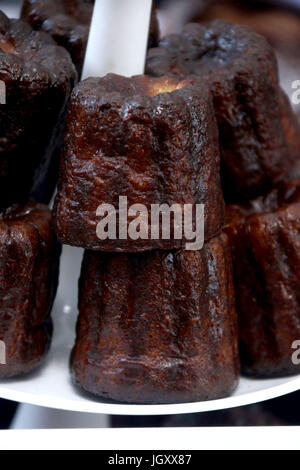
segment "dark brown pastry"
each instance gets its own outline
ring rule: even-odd
[[[55,158],[61,143],[62,122],[67,102],[77,75],[68,53],[62,48],[57,46],[53,39],[46,34],[33,31],[31,27],[21,20],[10,20],[0,11],[0,81],[4,82],[6,89],[6,104],[0,105],[0,207],[6,207],[16,202],[26,202],[30,196],[40,202],[49,202],[57,181],[57,158]]]
[[[44,359],[48,351],[52,333],[52,323],[50,317],[50,313],[56,290],[58,278],[58,265],[60,249],[51,226],[51,212],[45,205],[30,203],[24,206],[14,206],[0,215],[0,336],[1,346],[5,345],[5,354],[6,364],[0,364],[0,377],[5,378],[27,373],[38,366]]]
[[[168,36],[160,42],[160,46],[149,51],[147,66],[147,73],[154,76],[169,75],[181,78],[185,78],[191,74],[201,76],[200,87],[204,81],[211,87],[219,127],[222,165],[223,182],[226,199],[234,201],[246,200],[264,194],[278,183],[297,176],[297,166],[299,161],[300,137],[300,130],[287,99],[283,99],[279,85],[276,59],[273,51],[265,39],[246,27],[217,20],[206,25],[192,24],[187,25],[181,34]],[[282,115],[289,114],[297,127],[292,140],[289,132],[282,124]],[[297,154],[293,151],[297,148]]]
[[[286,146],[288,147],[291,160],[295,162],[293,166],[293,170],[291,173],[292,179],[298,178],[300,174],[300,150],[299,127],[299,117],[295,113],[291,107],[288,96],[280,89],[280,102],[279,100],[280,108],[280,113],[281,125],[285,138]]]
[[[205,243],[203,250],[171,252],[159,251],[137,254],[114,254],[90,252],[85,253],[80,283],[79,316],[76,344],[72,354],[71,367],[74,380],[85,390],[102,397],[130,403],[167,403],[188,402],[221,398],[231,394],[237,385],[239,373],[236,320],[230,251],[227,236],[223,234]]]
[[[300,180],[294,180],[273,190],[266,196],[253,201],[246,206],[235,205],[229,206],[227,211],[228,223],[226,230],[231,240],[232,245],[237,307],[239,323],[241,361],[244,373],[251,376],[262,377],[274,377],[300,373],[300,366],[292,362],[293,343],[300,339],[300,283],[299,279],[300,265]]]
[[[202,1],[196,0],[189,0],[193,5],[190,11],[189,21],[196,22],[205,22],[220,18],[235,23],[241,24],[250,27],[260,34],[266,37],[273,47],[285,55],[298,54],[300,39],[300,9],[298,0],[255,0],[242,0],[206,0]]]
[[[67,123],[67,130],[61,163],[60,178],[54,211],[56,232],[63,243],[93,250],[134,252],[155,249],[176,249],[186,243],[186,238],[174,239],[175,218],[171,223],[171,236],[166,239],[151,239],[151,204],[178,204],[183,215],[184,204],[205,204],[205,240],[220,232],[224,224],[224,205],[220,182],[218,137],[212,102],[208,90],[192,86],[192,82],[165,78],[158,79],[142,76],[127,78],[115,75],[108,75],[103,78],[88,79],[80,83],[74,90],[71,97]],[[123,240],[119,235],[119,196],[127,196],[128,208],[134,204],[143,204],[148,210],[148,231],[145,239],[134,240],[126,235]],[[97,225],[102,219],[95,213],[100,204],[111,204],[117,212],[116,220],[117,224],[116,239],[99,239],[96,233]],[[133,219],[128,217],[126,231]]]
[[[58,44],[66,48],[70,53],[80,76],[81,74],[88,38],[90,24],[93,12],[94,0],[25,0],[23,6],[21,16],[36,30],[42,30],[48,32],[56,40]],[[159,28],[155,9],[152,14],[149,42],[149,47],[156,47],[159,37]]]

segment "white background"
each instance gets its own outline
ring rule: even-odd
[[[300,450],[300,429],[293,427],[269,427],[229,428],[166,428],[136,429],[72,430],[67,431],[61,430],[18,431],[0,432],[0,450],[6,449],[15,450],[43,450],[48,449],[63,450],[67,449],[78,450],[184,450]]]

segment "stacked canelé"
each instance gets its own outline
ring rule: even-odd
[[[113,75],[85,80],[74,88],[69,103],[66,132],[61,159],[59,185],[54,207],[54,229],[61,242],[85,249],[79,288],[79,315],[76,341],[70,361],[74,381],[85,390],[99,396],[132,403],[171,403],[215,399],[230,395],[237,386],[239,375],[238,335],[243,371],[251,376],[270,377],[297,372],[300,366],[292,362],[293,344],[300,333],[300,292],[298,280],[300,232],[300,135],[298,122],[279,84],[276,60],[273,51],[264,39],[247,28],[218,20],[205,26],[190,24],[180,34],[167,37],[148,53],[146,75],[129,78]],[[0,107],[0,187],[0,342],[5,345],[5,364],[0,364],[0,377],[7,377],[30,371],[40,363],[49,348],[51,333],[50,311],[57,283],[59,250],[47,207],[55,182],[56,153],[60,145],[66,105],[77,75],[69,53],[56,42],[68,49],[80,73],[82,66],[93,2],[82,0],[31,0],[24,3],[23,14],[38,32],[22,21],[10,20],[0,13],[0,80],[4,85],[6,103]]]
[[[300,284],[299,277],[300,211],[299,187],[300,139],[299,125],[287,98],[278,84],[277,66],[273,51],[263,38],[245,27],[232,25],[223,21],[217,20],[207,25],[191,24],[185,27],[182,34],[169,36],[161,41],[159,47],[151,50],[148,57],[147,72],[155,77],[164,74],[182,78],[192,74],[198,76],[200,87],[205,83],[211,88],[218,125],[221,154],[222,181],[227,207],[226,232],[230,239],[233,257],[237,312],[239,320],[240,352],[243,371],[250,376],[273,377],[299,372],[300,366],[292,362],[294,342],[300,338]]]
[[[0,11],[0,71],[1,93],[0,118],[0,329],[1,352],[0,377],[10,377],[31,371],[43,360],[49,348],[52,330],[50,312],[56,290],[58,275],[58,264],[60,248],[53,231],[50,210],[43,204],[49,202],[56,184],[57,156],[61,137],[65,111],[68,99],[77,77],[72,61],[66,50],[57,46],[53,39],[46,34],[33,31],[29,25],[22,21],[10,20]]]
[[[296,372],[299,367],[292,362],[293,345],[299,329],[297,266],[295,262],[299,237],[297,176],[299,172],[300,134],[297,120],[279,84],[276,61],[272,50],[264,39],[246,28],[217,21],[206,26],[188,25],[181,34],[165,38],[148,55],[146,76],[127,78],[113,75],[84,81],[75,88],[71,97],[58,191],[54,209],[55,229],[61,242],[86,248],[79,287],[79,316],[76,341],[71,360],[72,373],[77,385],[99,396],[135,403],[171,403],[219,398],[230,394],[237,385],[239,373],[238,342],[235,295],[239,319],[242,366],[246,373],[269,377]],[[141,216],[144,209],[149,213],[154,205],[183,208],[204,206],[203,247],[189,248],[185,218],[181,237],[176,236],[176,216],[170,218],[173,226],[167,237],[151,237],[153,221]],[[125,196],[129,211],[121,224],[120,198]],[[99,219],[107,215],[107,233],[98,231]],[[139,216],[134,237],[130,236],[131,216]],[[223,192],[227,203],[227,222],[224,212]],[[156,234],[164,232],[161,219]],[[232,254],[235,262],[232,276]]]
[[[170,403],[212,399],[226,396],[236,388],[239,374],[236,318],[230,249],[227,234],[221,233],[225,223],[224,203],[220,180],[219,149],[217,128],[211,95],[206,88],[195,86],[193,81],[141,76],[129,78],[109,75],[103,78],[92,78],[80,83],[72,93],[67,121],[67,131],[61,163],[60,180],[54,210],[55,229],[61,242],[86,248],[79,287],[79,317],[76,343],[72,355],[71,364],[73,377],[82,388],[97,395],[134,403]],[[99,237],[97,228],[100,218],[99,206],[105,205],[101,216],[114,210],[120,215],[119,198],[126,196],[128,209],[135,207],[138,214],[144,206],[150,212],[152,205],[205,206],[204,248],[192,251],[184,250],[189,238],[175,238],[175,219],[170,218],[170,237],[151,238],[152,218],[142,238],[130,236],[130,209],[125,227],[116,216],[116,236]],[[158,233],[164,228],[161,220]],[[144,222],[140,218],[140,231]],[[117,236],[126,231],[127,236]]]

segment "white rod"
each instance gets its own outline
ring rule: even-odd
[[[152,0],[96,0],[93,15],[83,71],[82,79],[89,77],[103,76],[109,73],[114,73],[123,75],[129,77],[136,74],[140,74],[144,73],[145,62],[147,47],[152,5]]]

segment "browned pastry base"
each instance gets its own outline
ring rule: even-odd
[[[133,255],[86,252],[83,263],[80,284],[79,315],[76,344],[72,354],[71,367],[74,380],[85,390],[102,397],[130,403],[178,403],[221,398],[231,394],[237,386],[239,373],[236,320],[230,251],[227,236],[223,234],[206,243],[203,250],[194,252],[188,251],[170,252],[158,251]]]
[[[250,199],[264,194],[278,183],[298,176],[298,165],[300,157],[300,129],[287,99],[283,97],[279,85],[276,59],[273,51],[265,39],[246,27],[217,20],[205,25],[195,24],[187,25],[179,35],[172,35],[163,39],[158,47],[150,50],[147,63],[147,73],[153,76],[169,75],[182,79],[194,74],[200,77],[200,87],[204,81],[210,86],[214,97],[214,104],[219,127],[221,151],[223,184],[226,200],[235,202]],[[287,114],[294,123],[294,132],[292,140],[288,128],[281,124]]]
[[[58,44],[66,48],[69,52],[80,76],[81,74],[89,33],[89,29],[93,11],[94,0],[24,0],[21,16],[36,30],[46,31],[55,39]],[[155,47],[159,39],[159,27],[155,10],[153,9],[150,28],[149,43],[149,47]]]
[[[292,364],[293,342],[300,339],[300,290],[299,286],[300,258],[300,180],[296,180],[270,192],[266,197],[258,199],[245,206],[234,205],[228,207],[228,225],[226,230],[231,239],[233,255],[237,308],[239,320],[240,345],[242,366],[245,374],[258,377],[276,377],[299,373],[300,365]]]
[[[62,48],[57,46],[53,39],[44,33],[35,32],[29,25],[22,21],[8,19],[4,14],[0,12],[0,80],[4,82],[6,87],[6,104],[0,105],[0,207],[7,207],[16,202],[26,202],[30,196],[40,202],[50,202],[57,181],[58,160],[54,158],[60,145],[62,128],[66,105],[77,75],[68,53]]]
[[[51,227],[51,212],[47,207],[40,204],[30,203],[24,206],[14,206],[0,215],[0,337],[1,345],[5,344],[6,354],[6,365],[0,364],[0,378],[12,377],[27,373],[38,366],[44,359],[48,351],[52,333],[52,323],[50,317],[50,312],[57,288],[60,247]]]
[[[199,90],[188,81],[179,82],[175,79],[162,78],[158,79],[142,76],[127,78],[115,75],[108,75],[103,78],[91,78],[80,83],[73,91],[69,108],[66,138],[62,156],[60,177],[54,212],[55,229],[59,238],[63,243],[93,250],[133,252],[150,250],[179,248],[186,243],[185,239],[175,239],[171,232],[169,239],[151,239],[149,216],[148,221],[148,238],[135,240],[131,238],[119,239],[118,211],[117,216],[117,239],[99,240],[95,230],[102,217],[95,215],[100,204],[111,204],[117,211],[119,206],[119,196],[128,196],[128,208],[134,204],[143,204],[150,215],[152,204],[179,204],[182,211],[184,204],[205,204],[205,240],[222,231],[224,224],[224,204],[220,180],[218,134],[211,99],[206,89]],[[127,229],[133,219],[128,217]],[[175,227],[171,220],[171,228]]]

